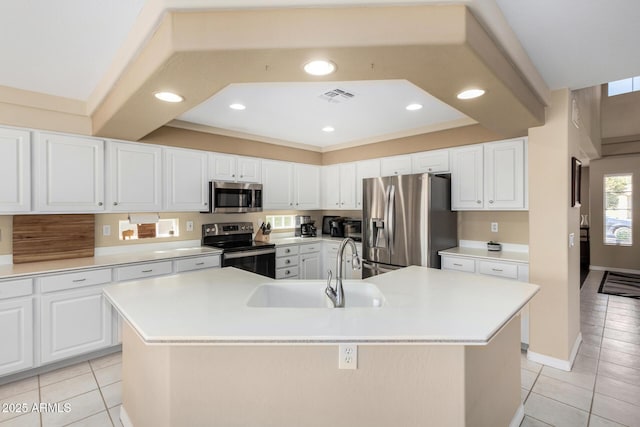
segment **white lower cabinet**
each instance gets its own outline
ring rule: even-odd
[[[87,288],[44,294],[40,297],[41,311],[41,362],[46,363],[71,357],[108,347],[112,344],[111,324],[112,316],[111,306],[107,303],[102,293],[102,285]]]
[[[202,269],[220,267],[220,255],[210,255],[208,256],[204,256],[177,260],[175,261],[176,269],[175,268],[176,273],[197,270]]]
[[[299,257],[298,255],[299,251],[298,245],[288,245],[290,246],[276,247],[276,279],[299,279],[299,269],[298,265]]]
[[[315,243],[300,245],[299,250],[299,278],[305,280],[316,280],[321,278],[321,267],[322,261],[321,256],[322,242],[317,242]]]
[[[19,287],[28,280],[29,294],[31,294],[31,279],[24,281],[13,281],[0,283],[0,376],[28,369],[34,366],[33,343],[33,297],[29,296],[17,298],[2,299],[2,288],[7,290],[6,294],[10,293],[9,289],[17,283]]]
[[[521,262],[512,262],[496,261],[455,254],[455,255],[441,254],[441,266],[442,270],[452,270],[494,276],[528,282],[529,278],[529,267],[527,263]],[[524,345],[529,343],[529,310],[527,305],[521,312],[521,341]]]

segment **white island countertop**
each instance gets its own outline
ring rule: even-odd
[[[340,342],[398,344],[427,343],[434,344],[485,345],[525,306],[538,290],[539,286],[512,280],[412,266],[363,280],[377,286],[386,299],[383,307],[323,308],[272,308],[248,307],[245,303],[257,286],[267,283],[287,284],[287,281],[278,281],[233,268],[212,269],[113,285],[103,289],[106,298],[147,343],[195,344],[200,343],[245,344],[335,343]]]

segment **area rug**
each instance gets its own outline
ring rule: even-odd
[[[604,275],[598,291],[599,293],[615,295],[633,298],[640,299],[640,275],[627,273],[614,272],[606,271]]]

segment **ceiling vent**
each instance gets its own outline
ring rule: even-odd
[[[320,98],[327,101],[331,103],[339,103],[347,101],[355,97],[353,93],[337,88],[326,92],[321,95],[320,94]]]

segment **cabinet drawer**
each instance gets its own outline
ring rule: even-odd
[[[276,268],[281,268],[285,267],[294,266],[298,264],[298,257],[299,256],[295,255],[293,256],[277,258],[276,259]]]
[[[442,256],[442,269],[451,270],[461,271],[466,272],[475,273],[475,260],[471,259],[455,257],[450,257]]]
[[[298,246],[286,246],[284,247],[276,247],[276,257],[280,257],[298,254],[299,250]]]
[[[517,279],[518,275],[517,264],[511,264],[488,261],[479,261],[479,273],[489,275],[497,276],[506,278]]]
[[[315,244],[310,244],[300,245],[299,248],[299,253],[301,254],[314,253],[321,251],[321,246],[320,242]]]
[[[37,279],[42,293],[53,292],[63,290],[72,289],[101,284],[110,283],[112,280],[112,276],[111,269],[101,269],[99,270],[89,270],[44,277]]]
[[[294,267],[286,268],[280,268],[276,269],[276,279],[278,279],[297,278],[298,276],[299,271],[297,266],[292,266]]]
[[[118,281],[130,280],[169,274],[172,272],[172,261],[164,261],[160,262],[121,267],[115,269],[115,279]]]
[[[202,269],[210,268],[219,267],[220,263],[220,258],[219,254],[214,256],[199,257],[195,258],[181,259],[176,261],[176,273],[195,270]]]
[[[0,282],[0,300],[5,299],[23,296],[27,296],[33,294],[32,279],[22,279],[20,280],[13,280]]]

